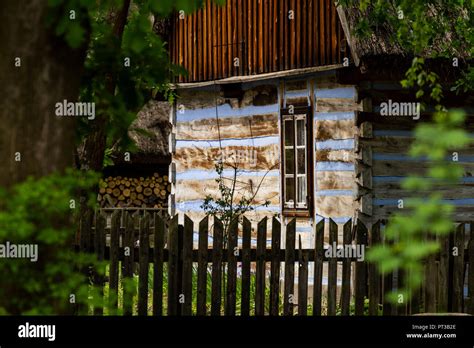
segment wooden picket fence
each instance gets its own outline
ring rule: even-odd
[[[457,224],[454,233],[441,241],[443,247],[439,254],[431,256],[425,263],[425,280],[422,289],[410,300],[395,306],[386,299],[386,294],[400,287],[405,275],[401,272],[379,275],[376,265],[347,258],[325,257],[325,241],[332,245],[342,236],[343,245],[365,245],[367,250],[372,246],[383,242],[383,222],[377,222],[368,228],[360,221],[349,221],[340,227],[332,220],[322,220],[315,225],[314,248],[301,249],[301,239],[297,238],[296,219],[283,226],[277,218],[272,218],[270,232],[267,227],[270,219],[264,218],[256,225],[256,248],[252,248],[252,223],[244,217],[242,223],[231,226],[226,238],[222,222],[206,217],[196,225],[186,214],[183,225],[179,224],[177,215],[171,218],[162,212],[144,211],[134,214],[124,210],[114,212],[108,217],[101,213],[81,221],[78,250],[96,253],[99,259],[108,262],[108,278],[95,277],[93,281],[101,286],[107,285],[110,298],[108,314],[115,313],[120,306],[123,314],[154,315],[295,315],[407,315],[425,312],[462,312],[474,315],[474,269],[474,225],[470,225],[470,235],[466,233],[467,224]],[[138,287],[131,290],[121,285],[122,280],[138,278]],[[308,286],[309,264],[314,268],[312,289]],[[131,301],[118,301],[120,291],[124,299],[136,299],[136,305]],[[103,308],[96,308],[94,314],[103,315]],[[452,256],[453,247],[457,247],[459,256]],[[323,286],[323,274],[327,274],[327,286]],[[342,281],[338,286],[338,265],[342,272],[339,277]],[[325,238],[325,226],[328,222],[329,235]],[[267,247],[267,237],[271,237],[271,248]],[[198,237],[197,244],[192,240],[196,232]],[[212,248],[207,244],[212,236]],[[296,282],[295,275],[296,266],[298,275]],[[154,270],[150,281],[150,269]],[[281,247],[284,237],[285,249]],[[284,281],[279,281],[282,274]]]

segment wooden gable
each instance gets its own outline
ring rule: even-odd
[[[173,20],[170,42],[170,52],[172,61],[188,70],[188,76],[180,77],[179,82],[197,82],[214,80],[237,76],[244,76],[288,70],[342,64],[344,57],[350,57],[349,51],[334,3],[330,0],[227,0],[225,6],[219,6],[207,0],[203,9],[189,15],[177,13]]]

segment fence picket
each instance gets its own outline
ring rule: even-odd
[[[463,222],[457,226],[454,236],[454,241],[453,246],[457,251],[457,255],[453,255],[453,283],[452,290],[453,288],[452,301],[452,311],[459,313],[463,311],[464,294],[464,265],[465,267],[464,258],[464,252],[465,226]]]
[[[468,278],[468,293],[470,301],[468,311],[469,314],[474,315],[474,222],[470,222],[470,236],[468,248],[469,261],[469,265],[468,267],[469,271]]]
[[[265,217],[258,223],[257,230],[257,239],[256,262],[256,280],[255,303],[255,315],[264,315],[265,293],[265,260],[266,238],[267,222],[267,218]]]
[[[94,248],[98,261],[101,262],[105,259],[105,230],[106,224],[105,217],[97,211],[96,216],[95,228],[94,241]],[[97,292],[100,299],[98,302],[99,304],[94,309],[94,315],[98,316],[103,315],[104,303],[104,278],[103,273],[105,272],[105,268],[99,271],[94,269],[94,285],[98,287]]]
[[[323,268],[324,246],[324,219],[317,223],[316,228],[315,235],[314,258],[315,258],[314,265],[313,297],[313,315],[317,315],[320,316],[322,312],[322,290]]]
[[[139,224],[139,273],[138,296],[138,315],[142,316],[146,316],[148,313],[148,292],[149,270],[149,233],[150,229],[149,227],[150,217],[148,213],[144,213],[146,214],[140,219]]]
[[[367,282],[367,265],[365,261],[363,262],[356,262],[355,267],[355,315],[364,315],[364,304],[366,292]],[[356,243],[361,247],[365,247],[367,244],[367,238],[368,232],[366,226],[360,221],[358,221],[356,232]]]
[[[397,313],[396,314],[400,316],[404,316],[407,315],[407,309],[409,300],[403,296],[406,296],[403,294],[399,294],[397,309]],[[405,286],[405,279],[408,273],[404,270],[400,269],[398,272],[397,280],[398,284],[397,288],[400,289]],[[433,307],[433,311],[436,311],[436,303],[434,302],[435,306]],[[433,283],[432,288],[435,290],[435,289],[436,283]],[[434,267],[433,268],[433,272],[435,272],[436,268]],[[436,266],[435,265],[435,261],[433,261],[433,266]],[[435,291],[432,293],[436,294],[436,292]],[[435,275],[436,277],[436,273],[432,273]],[[434,258],[436,257],[435,255]]]
[[[368,267],[369,298],[369,315],[378,315],[379,306],[381,302],[381,279],[378,268],[374,263],[370,263]],[[380,228],[380,222],[377,222],[372,225],[371,229],[370,242],[370,247],[376,246],[381,243]]]
[[[221,300],[222,293],[221,289],[222,285],[222,264],[223,230],[223,226],[222,222],[217,219],[214,219],[213,248],[212,280],[211,301],[211,315],[216,316],[221,315],[221,306],[222,298]]]
[[[384,273],[383,282],[383,307],[382,311],[384,316],[388,316],[392,315],[393,308],[391,307],[394,307],[388,297],[392,293],[393,285],[393,272],[389,272],[385,274]],[[421,296],[422,293],[420,288],[420,290],[420,296]],[[421,298],[420,297],[420,302],[421,302]]]
[[[237,257],[235,253],[237,247],[238,229],[238,221],[235,221],[230,224],[229,230],[227,250],[227,284],[226,301],[226,305],[225,314],[231,316],[235,315],[236,311],[236,293],[237,271]]]
[[[242,292],[241,301],[241,315],[246,316],[250,315],[250,287],[251,283],[250,278],[251,254],[250,252],[251,246],[251,223],[245,216],[243,219],[242,252],[242,273],[241,294]]]
[[[272,257],[271,266],[270,289],[270,315],[275,316],[279,315],[279,298],[280,262],[280,255],[281,233],[281,225],[279,221],[274,217],[272,220],[272,240],[271,259]]]
[[[337,257],[330,256],[328,263],[328,302],[328,315],[332,316],[336,315],[336,303],[337,281]],[[338,228],[337,224],[331,219],[329,221],[329,243],[331,248],[335,247],[337,249],[332,251],[334,252],[337,250]]]
[[[346,316],[350,314],[350,307],[351,285],[351,266],[352,262],[349,258],[345,258],[342,263],[342,275],[341,296],[340,300],[341,314]],[[352,233],[351,229],[352,225],[352,221],[350,220],[344,224],[343,229],[343,247],[348,245],[352,245]]]
[[[294,294],[294,278],[295,256],[295,249],[296,227],[296,219],[292,219],[288,224],[286,230],[285,260],[285,272],[284,295],[284,315],[293,315],[293,309],[295,297]]]
[[[438,289],[437,294],[438,312],[442,313],[446,313],[448,310],[448,292],[449,280],[448,282],[449,274],[449,237],[441,237],[440,240],[439,264],[438,265]],[[419,313],[419,307],[416,312],[411,311],[414,313]]]
[[[168,251],[169,255],[168,260],[168,297],[167,301],[168,311],[167,310],[168,315],[178,315],[179,294],[178,285],[178,268],[179,256],[178,249],[179,245],[178,234],[178,215],[175,215],[171,220],[169,225],[168,246]]]
[[[299,237],[299,242],[298,259],[299,263],[298,278],[298,316],[306,316],[307,314],[308,287],[308,262],[309,256],[308,254],[309,250],[302,250],[301,234]]]
[[[163,271],[164,249],[164,243],[165,235],[167,231],[165,221],[163,217],[156,213],[154,215],[154,243],[153,286],[153,315],[158,316],[163,316]]]
[[[411,315],[415,314],[420,313],[421,293],[421,289],[415,289],[411,299],[410,302],[410,312],[409,312]]]
[[[198,264],[197,305],[197,315],[206,315],[207,311],[207,288],[208,266],[208,229],[209,217],[207,216],[201,220],[199,224]]]
[[[121,213],[118,210],[112,213],[111,221],[109,257],[110,258],[109,267],[109,299],[108,303],[109,307],[109,314],[113,315],[116,314],[118,302],[119,269],[119,262],[120,224]]]
[[[192,258],[193,248],[193,239],[194,225],[192,220],[186,215],[184,217],[184,232],[183,236],[182,259],[182,290],[180,295],[184,295],[184,299],[180,301],[182,310],[181,311],[182,315],[188,316],[192,315],[192,282],[193,262]]]
[[[124,315],[132,315],[133,311],[133,298],[135,291],[134,287],[133,290],[131,284],[133,281],[134,253],[134,237],[135,223],[134,218],[129,213],[125,213],[125,218],[124,245],[123,277],[126,282],[127,282],[128,286],[124,286],[123,293],[123,309]]]
[[[424,308],[425,312],[433,313],[436,312],[436,255],[433,253],[426,258],[425,274],[424,289]],[[426,237],[428,241],[432,242],[434,241],[434,237],[428,234]],[[399,304],[397,307],[398,314],[400,314],[400,309],[401,305]],[[398,279],[398,287],[400,287],[400,279]],[[400,275],[397,277],[400,278]]]
[[[88,208],[80,218],[79,225],[79,241],[78,239],[79,247],[79,252],[86,253],[91,251],[91,243],[92,227],[93,223],[92,218],[92,212]],[[75,314],[84,315],[88,315],[88,307],[82,303],[78,303],[74,311]],[[87,267],[81,270],[87,278],[89,271]]]

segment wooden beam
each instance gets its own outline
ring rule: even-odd
[[[177,89],[196,88],[205,87],[213,85],[229,84],[236,83],[244,83],[263,80],[287,77],[310,74],[320,72],[344,68],[342,64],[335,64],[331,65],[314,67],[287,70],[275,72],[256,75],[246,76],[238,76],[226,78],[219,80],[191,83],[180,83],[172,84],[171,87],[173,89]]]
[[[351,33],[350,29],[344,9],[341,5],[338,5],[337,8],[338,15],[345,35],[347,41],[351,51],[352,57],[356,66],[359,66],[360,62],[360,58],[357,52],[355,45],[355,40]]]

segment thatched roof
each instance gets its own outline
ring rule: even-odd
[[[395,28],[389,23],[379,23],[371,27],[372,31],[368,36],[360,37],[356,32],[357,25],[362,18],[369,18],[373,17],[373,7],[369,6],[366,11],[361,10],[358,5],[352,5],[348,7],[337,6],[338,12],[346,37],[347,37],[357,65],[362,58],[384,55],[399,56],[411,56],[413,52],[407,52],[395,38],[396,34]],[[448,44],[455,39],[453,32],[439,30],[437,37],[423,53],[424,57],[432,57],[441,52],[445,52],[448,49],[452,50],[449,56],[469,58],[469,47],[462,48],[462,52],[456,52],[454,46]],[[460,16],[465,18],[465,20],[469,20],[469,15],[468,11],[456,12],[448,5],[439,3],[437,4],[427,4],[427,16],[431,16],[437,18],[452,18],[452,21],[457,20]],[[386,0],[386,11],[390,12],[396,17],[397,8],[393,0]]]
[[[136,119],[132,124],[129,131],[129,136],[135,143],[139,150],[133,157],[132,162],[140,162],[139,158],[143,158],[154,163],[165,161],[169,158],[169,136],[171,129],[171,125],[169,121],[171,106],[168,101],[160,101],[150,100],[138,114]]]

